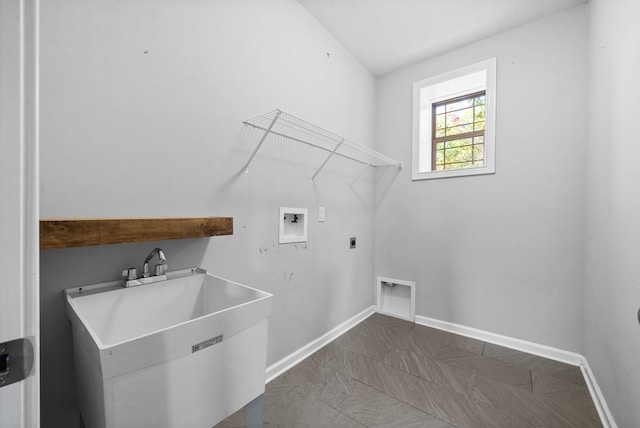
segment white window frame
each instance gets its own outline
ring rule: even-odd
[[[496,57],[487,60],[413,83],[413,139],[412,162],[412,180],[420,180],[486,174],[495,174],[495,130],[496,108]],[[480,167],[472,167],[437,171],[431,170],[432,142],[432,105],[441,101],[477,92],[482,90],[486,91],[486,97],[484,149],[484,165]]]

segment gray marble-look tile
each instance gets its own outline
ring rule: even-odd
[[[510,364],[503,361],[474,354],[474,353],[451,347],[441,347],[435,357],[442,366],[446,365],[460,369],[471,370],[478,376],[484,376],[497,381],[510,385],[519,386],[531,391],[531,372],[525,367]]]
[[[312,361],[322,366],[331,366],[336,358],[338,358],[338,355],[344,352],[344,348],[336,345],[335,341],[328,344],[308,357],[307,360]]]
[[[484,388],[481,388],[474,384],[471,394],[471,398],[478,403],[488,406],[492,407],[494,406],[492,400],[493,398],[490,393],[489,396],[486,396],[483,391]],[[482,379],[479,381],[482,382]]]
[[[383,392],[392,397],[402,401],[407,402],[409,396],[414,386],[420,378],[385,365],[383,363],[375,362],[374,367],[376,371],[377,377],[370,378],[367,384]]]
[[[398,348],[393,348],[384,359],[384,363],[389,366],[428,380],[439,383],[446,380],[444,374],[436,362],[436,361],[425,356],[421,353],[417,353]]]
[[[483,352],[483,356],[495,359],[515,365],[523,366],[527,366],[527,363],[535,356],[523,352],[490,343],[486,343]]]
[[[331,422],[334,424],[333,426],[341,428],[366,428],[366,426],[360,423],[354,419],[345,414],[340,412],[339,415]],[[321,424],[316,426],[322,426]]]
[[[536,397],[533,393],[522,388],[512,387],[485,377],[479,377],[476,382],[476,390],[480,393],[494,406],[512,410],[520,408],[528,408],[533,409],[536,405]]]
[[[443,338],[441,344],[443,346],[447,346],[456,348],[470,352],[478,355],[482,355],[485,344],[485,342],[467,337],[451,333],[446,333]]]
[[[556,361],[497,345],[486,343],[483,356],[489,357],[495,359],[515,365],[525,367],[533,372],[546,376],[555,376],[563,379],[568,382],[586,386],[580,367],[570,365]]]
[[[486,403],[498,408],[513,412],[519,412],[527,419],[535,423],[542,421],[536,416],[538,404],[534,395],[530,392],[522,388],[512,387],[485,377],[477,377],[476,384],[473,395],[474,399],[481,402]]]
[[[558,400],[548,397],[542,397],[541,401],[548,413],[554,420],[553,424],[545,422],[546,426],[560,427],[571,426],[578,426],[584,428],[602,428],[602,424],[594,406],[587,408],[580,406],[573,405],[562,400]]]
[[[403,330],[409,331],[414,325],[414,323],[396,318],[384,315],[378,313],[374,313],[368,318],[363,323],[384,327],[388,329],[392,329]]]
[[[476,360],[477,376],[483,376],[510,385],[523,387],[529,391],[532,389],[531,378],[531,373],[529,369],[522,367],[513,365],[497,360],[485,357],[478,357]]]
[[[468,359],[473,362],[479,355],[471,352],[454,347],[446,346],[442,345],[433,357],[437,360],[443,360],[464,359]]]
[[[533,428],[535,425],[533,422],[526,419],[518,412],[511,412],[491,406],[487,406],[478,404],[474,404],[474,406],[477,418],[481,421],[484,426],[495,428],[525,428],[529,427]]]
[[[360,373],[360,376],[364,376],[368,371],[373,371],[372,365],[375,360],[358,353],[353,352],[340,346],[335,345],[329,349],[326,353],[317,355],[316,361],[321,361],[325,366],[348,376],[355,378],[354,374]]]
[[[476,375],[474,370],[461,369],[441,363],[428,357],[421,353],[416,353],[395,348],[389,353],[385,359],[385,364],[435,383],[449,387],[455,391],[466,395],[470,395],[473,387]]]
[[[332,342],[353,352],[361,354],[377,360],[382,361],[391,348],[385,341],[380,340],[373,336],[365,336],[352,331],[349,331]]]
[[[246,428],[244,410],[243,408],[219,423],[214,426],[214,428]],[[275,426],[267,421],[263,421],[263,428],[272,428]]]
[[[421,410],[460,428],[529,427],[531,423],[514,413],[500,409],[482,405],[474,400],[457,393],[443,386],[420,379],[411,396],[409,403]]]
[[[579,368],[524,353],[466,338],[382,315],[376,314],[353,329],[344,337],[329,344],[295,367],[269,384],[265,396],[265,421],[273,426],[398,426],[425,426],[419,418],[414,422],[411,415],[427,414],[460,428],[474,427],[597,427],[601,425]],[[225,428],[242,426],[239,420],[230,417]],[[398,413],[404,414],[390,420],[384,418]],[[388,407],[393,410],[381,411]]]
[[[452,347],[445,346],[441,346],[434,356],[435,360],[458,368],[471,370],[475,370],[476,366],[476,362],[479,356],[471,352]]]
[[[351,377],[325,366],[320,365],[312,359],[306,359],[282,375],[279,381],[283,384],[288,384],[292,387],[297,387],[313,399],[318,399],[328,404],[334,408],[351,393],[354,387],[357,382]]]
[[[335,409],[327,404],[319,400],[311,398],[298,388],[293,388],[285,393],[275,397],[268,394],[265,397],[264,411],[265,419],[275,426],[280,427],[312,428],[313,427],[334,427],[338,428],[355,427],[362,428],[361,424],[350,418],[346,417]]]
[[[365,376],[359,377],[362,382],[383,392],[390,396],[405,402],[407,401],[412,389],[419,379],[415,376],[411,375],[378,362],[374,362],[373,366],[374,372],[368,372],[369,377]],[[356,372],[354,378],[359,379],[358,372]]]
[[[446,378],[446,383],[441,383],[444,385],[452,389],[456,392],[465,396],[470,397],[473,391],[477,374],[475,370],[460,368],[436,361],[436,363],[444,374]],[[436,383],[440,383],[437,380]]]
[[[597,427],[601,426],[596,416],[594,420],[594,415],[581,409],[558,400],[553,400],[518,387],[503,384],[484,377],[478,377],[474,393],[474,398],[486,402],[490,402],[493,407],[521,415],[536,426],[553,427]]]
[[[538,373],[545,376],[552,376],[577,385],[586,386],[583,374],[579,366],[575,366],[539,357],[535,357],[527,367],[534,373]]]
[[[281,375],[277,377],[270,382],[265,386],[265,395],[268,394],[272,396],[275,396],[283,394],[287,392],[294,387],[288,382],[286,376],[288,372],[286,372]]]
[[[461,395],[456,398],[456,393],[445,387],[422,379],[420,379],[413,390],[407,403],[425,412],[457,426],[462,426],[467,420],[467,415],[471,411],[461,411],[460,407],[466,405]]]
[[[583,408],[584,410],[597,413],[596,409],[587,386],[566,381],[562,378],[551,376],[544,376],[534,372],[532,376],[533,388],[534,394],[542,395],[553,400],[560,400],[573,405]]]
[[[402,401],[406,402],[407,398],[418,379],[418,377],[386,365],[383,363],[359,354],[343,349],[331,362],[329,367]]]
[[[443,331],[420,325],[415,325],[413,329],[411,329],[409,333],[413,336],[415,342],[418,346],[423,354],[433,358],[438,351],[446,335]]]
[[[378,324],[371,322],[362,322],[356,326],[348,331],[355,333],[368,337],[373,338],[386,344],[392,346],[393,344],[391,340],[391,330],[385,328],[382,324]]]
[[[420,337],[416,335],[412,334],[413,329],[411,330],[399,329],[389,329],[390,332],[389,337],[390,342],[391,341],[392,345],[398,348],[417,353],[423,353],[422,349],[419,343]]]
[[[366,426],[372,428],[384,427],[413,428],[456,428],[451,425],[404,403],[363,384],[359,384],[355,391],[342,402],[338,409],[342,412]]]

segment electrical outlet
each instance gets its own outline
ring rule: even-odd
[[[356,248],[356,237],[351,237],[350,240],[350,249],[352,249]]]

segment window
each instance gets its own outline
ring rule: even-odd
[[[432,165],[431,170],[444,170],[484,166],[485,95],[485,91],[446,100],[432,105]]]
[[[412,179],[417,180],[493,173],[495,169],[494,163],[495,155],[494,132],[495,124],[495,58],[490,60],[418,82],[414,84],[413,168]]]

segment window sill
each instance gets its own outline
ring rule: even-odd
[[[462,169],[439,171],[431,171],[420,173],[416,173],[412,174],[412,181],[435,179],[458,177],[465,176],[469,176],[493,174],[495,173],[495,168],[484,166],[485,167],[466,168]]]

